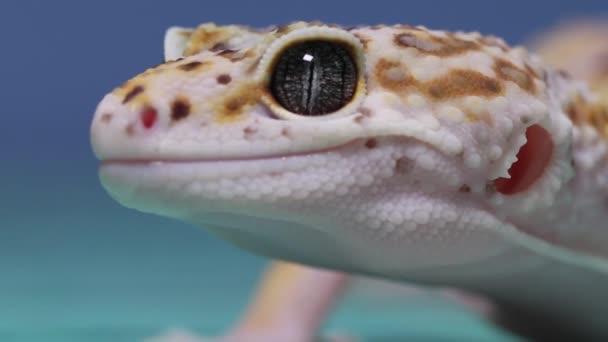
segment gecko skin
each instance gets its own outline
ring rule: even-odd
[[[106,96],[98,106],[90,129],[94,152],[102,162],[100,173],[103,185],[114,199],[128,207],[194,223],[241,247],[261,255],[340,271],[429,286],[450,286],[487,296],[506,309],[539,319],[551,327],[590,339],[608,339],[608,129],[606,109],[585,85],[552,68],[522,48],[511,48],[500,39],[473,33],[438,31],[404,25],[345,28],[333,25],[303,22],[261,30],[238,26],[202,25],[196,29],[171,28],[164,41],[167,62],[140,74]]]

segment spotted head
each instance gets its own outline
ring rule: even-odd
[[[92,147],[102,162],[101,179],[109,194],[128,207],[198,223],[244,248],[275,257],[372,273],[382,268],[415,267],[456,263],[496,253],[496,235],[533,211],[550,207],[570,177],[570,122],[564,112],[565,105],[576,87],[521,48],[511,48],[500,39],[473,33],[452,33],[404,25],[345,28],[333,25],[300,22],[261,30],[237,26],[202,25],[196,29],[170,28],[164,41],[167,62],[140,74],[106,96],[98,107],[91,128]]]

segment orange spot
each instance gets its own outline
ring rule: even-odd
[[[592,126],[599,132],[601,137],[608,138],[608,102],[601,102],[601,100],[597,102],[589,102],[583,98],[580,94],[577,94],[566,107],[566,112],[575,125],[580,125],[584,124]]]
[[[399,33],[394,36],[393,41],[398,47],[415,48],[421,53],[439,56],[449,56],[461,54],[470,51],[478,50],[480,46],[477,42],[465,40],[460,38],[456,35],[452,34],[448,34],[447,37],[443,37],[435,36],[428,31],[412,30],[409,29],[404,32]]]
[[[437,100],[445,100],[450,98],[461,97],[471,95],[475,95],[487,97],[494,97],[500,95],[503,91],[502,84],[497,80],[486,76],[476,71],[461,69],[454,69],[444,76],[432,80],[423,84],[422,87],[431,98]]]
[[[255,83],[245,83],[233,89],[218,102],[215,106],[216,117],[217,121],[224,123],[233,122],[242,118],[242,115],[245,110],[259,101],[260,95],[260,87]]]
[[[522,146],[517,155],[518,160],[510,166],[509,173],[512,178],[499,178],[494,181],[496,191],[505,195],[513,195],[528,190],[542,175],[552,159],[554,147],[551,137],[548,131],[539,125],[529,126],[526,132],[527,142]]]
[[[536,86],[533,79],[534,75],[532,71],[526,70],[521,69],[509,61],[502,59],[497,59],[494,68],[499,78],[504,80],[511,81],[518,85],[521,89],[530,93],[535,93],[536,89]]]
[[[405,92],[405,89],[410,86],[415,85],[415,81],[405,66],[401,65],[401,63],[397,61],[392,61],[385,59],[380,59],[376,65],[374,71],[376,78],[382,87],[394,91]]]

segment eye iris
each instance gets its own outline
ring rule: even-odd
[[[278,58],[275,64],[270,83],[270,90],[274,98],[286,109],[294,113],[311,116],[328,114],[338,110],[351,101],[356,91],[357,79],[357,68],[350,49],[346,44],[329,41],[314,40],[299,43],[286,48]]]

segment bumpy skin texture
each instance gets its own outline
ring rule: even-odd
[[[509,308],[537,316],[583,336],[608,338],[608,325],[603,315],[608,309],[608,238],[606,206],[608,190],[607,149],[603,123],[588,119],[603,109],[583,84],[546,65],[522,48],[510,48],[500,39],[472,33],[452,33],[405,25],[345,28],[315,23],[299,23],[260,31],[244,27],[206,24],[194,30],[174,28],[168,32],[165,49],[169,61],[132,79],[103,98],[92,121],[91,138],[95,153],[103,162],[100,178],[113,198],[128,207],[193,222],[242,247],[262,255],[388,279],[461,288],[488,296]],[[352,45],[361,62],[358,92],[353,103],[338,115],[310,119],[286,114],[267,91],[270,68],[281,42],[311,37],[337,39]]]

